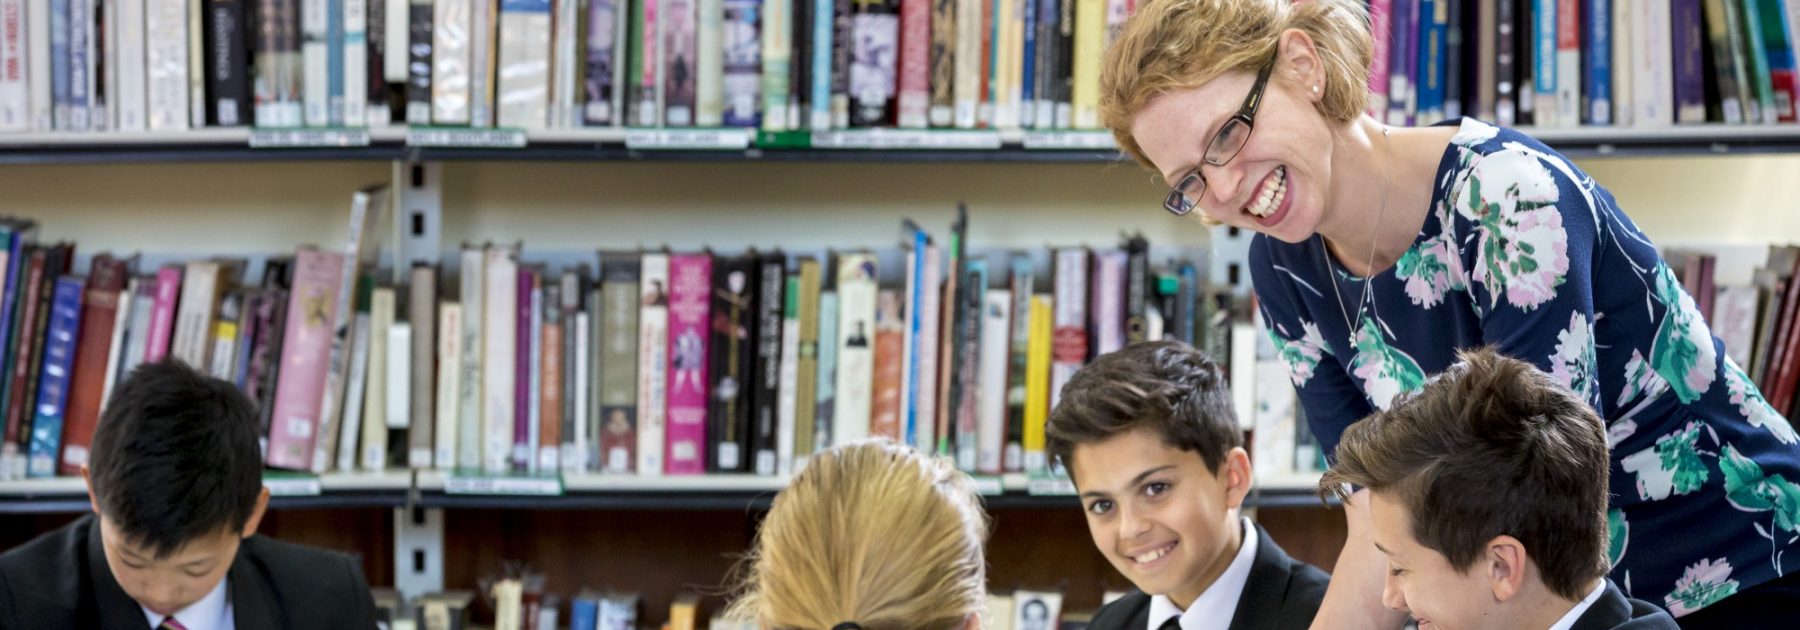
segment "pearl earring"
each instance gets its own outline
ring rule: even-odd
[[[1312,86],[1311,87],[1311,91],[1314,95],[1319,93],[1319,87],[1316,85]]]

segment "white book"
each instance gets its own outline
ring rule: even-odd
[[[186,60],[187,64],[186,83],[189,124],[191,128],[202,128],[206,126],[206,57],[203,43],[211,37],[206,34],[202,16],[206,9],[207,2],[200,0],[188,0],[186,4],[187,28],[186,43],[187,47]]]
[[[0,132],[19,132],[30,130],[30,106],[28,95],[27,59],[26,55],[28,26],[27,22],[26,0],[0,0]]]
[[[431,89],[431,122],[440,125],[460,125],[469,123],[470,88],[472,52],[470,38],[475,0],[435,0],[433,22]],[[465,322],[479,309],[480,302],[468,302],[465,295]]]
[[[392,389],[390,363],[395,357],[407,355],[405,351],[395,352],[391,337],[395,322],[395,296],[392,287],[375,288],[370,297],[370,325],[369,338],[366,344],[368,353],[364,396],[361,451],[351,451],[352,463],[360,461],[363,469],[379,472],[385,468],[388,429],[390,422],[388,414]],[[340,449],[341,456],[350,449]]]
[[[1123,328],[1127,256],[1126,252],[1115,250],[1093,252],[1092,301],[1091,311],[1093,338],[1090,343],[1096,344],[1092,354],[1096,356],[1112,353],[1125,345],[1125,332]]]
[[[641,261],[640,290],[639,340],[638,451],[637,471],[640,475],[659,476],[663,474],[663,453],[665,440],[667,347],[669,260],[667,253],[646,253]]]
[[[1637,64],[1633,62],[1634,54],[1638,47],[1636,40],[1649,38],[1648,34],[1637,35],[1632,32],[1633,27],[1642,28],[1642,24],[1636,22],[1644,17],[1634,11],[1630,0],[1614,0],[1611,5],[1612,11],[1609,24],[1612,46],[1610,67],[1613,80],[1608,115],[1612,125],[1625,127],[1634,125],[1636,91],[1634,85],[1637,80]],[[1602,103],[1597,100],[1593,105],[1598,120]]]
[[[553,75],[553,96],[550,109],[551,117],[547,126],[555,128],[577,127],[581,118],[578,104],[582,99],[579,92],[583,87],[578,80],[580,67],[586,62],[584,43],[579,36],[583,4],[581,0],[555,0],[556,15],[553,23],[556,30],[554,52],[550,59]]]
[[[434,467],[441,470],[456,469],[459,440],[459,426],[462,415],[462,345],[463,307],[457,302],[444,302],[439,305],[437,330],[442,331],[437,340],[437,356],[434,446]]]
[[[410,322],[394,321],[391,325],[388,337],[386,426],[390,429],[409,429],[411,418],[412,355],[407,350],[411,345],[414,332]]]
[[[483,391],[484,310],[486,305],[484,287],[486,277],[484,249],[480,246],[464,245],[460,269],[460,299],[461,331],[458,385],[458,413],[456,417],[456,467],[474,469],[482,467],[483,413],[485,402]],[[444,328],[446,335],[453,334],[456,329]]]
[[[324,473],[335,458],[338,423],[345,413],[345,377],[350,368],[352,312],[359,273],[375,264],[387,215],[388,192],[386,184],[364,187],[353,195],[348,224],[344,261],[338,287],[327,368],[326,381],[321,393],[321,420],[313,455],[312,470],[316,473]]]
[[[304,122],[308,126],[322,127],[331,125],[329,103],[329,80],[331,72],[329,60],[329,37],[330,23],[328,11],[328,0],[299,0],[301,7],[302,52],[304,68],[303,81]],[[152,27],[150,33],[161,32]],[[167,0],[150,0],[155,3]]]
[[[120,292],[114,317],[114,328],[109,348],[107,367],[103,382],[101,398],[103,413],[105,402],[109,399],[113,386],[116,381],[131,334],[131,327],[135,305],[135,295],[141,280],[131,277],[125,289]]]
[[[841,257],[837,271],[838,297],[838,322],[836,328],[837,363],[832,434],[833,444],[841,444],[869,437],[873,399],[875,319],[878,279],[875,256],[868,254],[853,254]]]
[[[1063,248],[1055,251],[1056,258],[1053,272],[1054,292],[1054,305],[1053,326],[1056,331],[1071,329],[1085,330],[1087,326],[1088,286],[1088,251],[1082,248]],[[1082,356],[1064,355],[1061,351],[1054,353],[1051,371],[1050,406],[1053,410],[1059,402],[1062,388],[1085,362],[1086,349],[1082,348]]]
[[[362,436],[365,406],[364,399],[369,388],[370,371],[368,364],[372,317],[366,312],[357,312],[353,318],[351,343],[349,354],[350,360],[343,400],[343,409],[338,427],[339,431],[335,461],[335,469],[342,472],[351,472],[355,470],[357,460],[359,440]],[[371,418],[371,422],[380,422]]]
[[[976,128],[978,120],[978,108],[983,99],[980,92],[981,84],[982,55],[978,54],[962,54],[966,51],[980,51],[982,47],[983,0],[956,0],[955,31],[956,50],[953,86],[954,112],[954,126],[963,129]]]
[[[53,104],[50,35],[49,0],[25,0],[25,15],[26,19],[24,59],[28,67],[26,72],[29,125],[31,131],[50,131],[53,127]]]
[[[1632,63],[1634,72],[1631,125],[1641,128],[1665,128],[1673,125],[1675,116],[1673,96],[1673,54],[1670,42],[1672,25],[1670,4],[1662,0],[1632,0],[1631,25],[1640,34],[1632,40]]]
[[[499,127],[542,129],[547,126],[549,106],[551,40],[544,36],[551,31],[550,0],[510,0],[499,15],[499,56],[497,101]]]
[[[108,376],[114,383],[128,375],[144,361],[148,344],[149,330],[154,311],[154,298],[148,299],[144,296],[134,295],[131,305],[129,329],[126,336],[126,347],[117,370]],[[109,392],[103,399],[111,397]],[[132,282],[141,282],[135,278]],[[148,281],[155,282],[153,277]]]
[[[1559,45],[1555,55],[1556,67],[1556,89],[1554,93],[1555,126],[1564,128],[1581,126],[1582,80],[1582,47],[1566,48]],[[1567,26],[1559,22],[1557,26],[1559,32]]]
[[[410,27],[410,0],[370,0],[377,2],[385,2],[384,48],[382,64],[384,81],[391,84],[404,84],[408,78]]]
[[[936,395],[941,343],[940,329],[944,271],[942,259],[937,245],[933,244],[926,248],[922,282],[925,289],[919,306],[921,323],[917,361],[918,380],[915,385],[919,389],[918,396],[916,446],[928,452],[935,452],[937,439],[937,415],[945,411],[938,408]]]
[[[1255,437],[1252,456],[1257,477],[1264,478],[1295,472],[1296,414],[1298,408],[1295,390],[1282,382],[1288,378],[1286,364],[1275,351],[1268,335],[1257,335],[1254,348],[1241,348],[1234,345],[1232,353],[1234,364],[1241,349],[1244,355],[1254,353],[1254,372],[1257,383],[1269,386],[1254,386],[1255,409],[1252,424]]]
[[[188,23],[184,0],[148,0],[145,32],[157,34],[147,37],[147,63],[148,71],[147,102],[149,110],[148,127],[152,130],[184,130],[190,127],[188,67]]]
[[[761,32],[763,73],[762,77],[763,119],[762,129],[770,131],[784,131],[792,127],[786,115],[789,89],[789,65],[792,61],[792,14],[795,6],[793,0],[765,0],[763,5]]]
[[[343,4],[342,14],[344,22],[343,63],[342,73],[344,86],[344,118],[346,126],[356,126],[365,124],[368,116],[369,65],[367,39],[369,2],[382,2],[386,0],[341,0]]]
[[[724,84],[723,18],[724,18],[723,0],[698,0],[699,15],[697,29],[695,96],[696,100],[695,125],[701,127],[716,127],[722,125],[725,105]]]
[[[540,471],[540,462],[536,456],[541,442],[542,360],[542,335],[544,320],[543,292],[541,286],[532,286],[528,291],[530,302],[529,321],[522,324],[528,326],[527,371],[527,408],[526,435],[522,444],[515,434],[514,467],[523,464],[528,471],[535,473]],[[520,287],[521,292],[527,287]]]
[[[482,361],[483,435],[482,468],[490,473],[508,470],[514,441],[515,389],[517,377],[516,353],[530,349],[517,347],[517,269],[516,251],[504,246],[498,246],[487,249],[485,264],[486,280],[484,288],[483,346]]]
[[[565,431],[561,467],[566,472],[580,472],[589,470],[591,465],[588,455],[594,440],[599,438],[595,435],[590,435],[588,418],[591,389],[588,385],[592,367],[591,328],[591,318],[589,312],[580,312],[576,314],[573,331],[564,331],[574,337],[573,345],[576,355],[573,361],[573,380],[568,382],[567,389],[574,398],[574,436],[568,436]]]
[[[977,417],[977,469],[982,474],[1000,474],[1002,470],[1002,454],[1005,447],[1005,430],[1007,422],[1007,372],[1010,359],[1010,337],[1012,296],[1010,289],[991,289],[986,292],[983,306],[978,370]]]
[[[496,56],[496,0],[469,0],[471,8],[469,37],[470,57],[468,86],[469,102],[469,125],[476,127],[491,127],[494,123],[494,60]]]
[[[795,431],[797,419],[800,318],[784,312],[782,344],[780,356],[780,382],[778,390],[777,437],[777,474],[781,476],[794,474],[796,438]],[[789,304],[798,302],[790,299]]]
[[[175,357],[198,369],[208,369],[214,319],[218,310],[219,286],[221,270],[219,263],[212,261],[196,261],[187,263],[183,278],[171,353]]]

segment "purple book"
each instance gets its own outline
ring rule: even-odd
[[[517,278],[517,306],[515,358],[516,374],[514,384],[513,449],[511,463],[515,471],[523,471],[528,468],[535,453],[534,445],[530,441],[530,403],[533,392],[531,386],[532,290],[538,280],[534,270],[521,265]]]
[[[1388,124],[1407,124],[1410,112],[1409,103],[1416,103],[1412,96],[1418,91],[1412,82],[1416,74],[1415,40],[1417,35],[1417,10],[1418,0],[1394,0],[1391,9],[1390,26],[1389,64],[1390,80],[1389,109],[1386,115]]]
[[[1680,124],[1702,124],[1706,122],[1705,71],[1702,48],[1708,44],[1704,34],[1700,0],[1674,0],[1671,9],[1673,70],[1674,95],[1676,122]]]
[[[665,471],[669,474],[704,474],[707,430],[709,362],[708,351],[712,262],[710,254],[671,254],[668,318],[668,350]]]

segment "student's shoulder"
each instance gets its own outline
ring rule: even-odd
[[[345,579],[348,576],[362,577],[362,571],[358,562],[347,554],[277,540],[259,535],[245,539],[241,554],[253,564],[259,573],[267,577],[276,591],[286,593],[329,592],[357,587]]]
[[[375,624],[371,591],[359,561],[346,554],[276,540],[260,536],[254,536],[245,540],[239,554],[240,566],[234,568],[233,579],[247,579],[261,584],[248,584],[243,587],[260,594],[260,600],[276,618],[285,619],[288,627],[372,628]],[[319,602],[334,602],[329,606],[319,606]]]
[[[0,579],[13,579],[23,575],[42,575],[41,571],[52,568],[61,569],[83,560],[89,522],[89,518],[83,518],[55,530],[45,533],[26,543],[0,554]]]
[[[82,598],[81,565],[86,562],[88,519],[84,518],[0,554],[0,627],[12,627],[21,619],[55,622],[61,620],[73,623]]]
[[[1087,627],[1091,630],[1141,630],[1145,623],[1150,597],[1139,590],[1133,589],[1127,594],[1112,602],[1105,605],[1095,612]]]

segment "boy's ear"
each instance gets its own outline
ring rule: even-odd
[[[1226,453],[1219,472],[1226,485],[1227,495],[1227,508],[1240,509],[1253,484],[1253,470],[1246,450],[1241,447],[1235,447]]]
[[[97,500],[94,494],[88,466],[87,464],[82,464],[80,469],[84,484],[90,504],[90,508],[97,516],[100,512]]]
[[[267,487],[263,486],[260,491],[251,515],[246,519],[244,528],[240,533],[240,538],[247,538],[255,534],[259,527],[260,521],[266,513],[271,494]]]
[[[1527,565],[1530,557],[1523,544],[1515,538],[1503,534],[1489,541],[1477,566],[1481,570],[1485,571],[1489,579],[1495,600],[1499,602],[1506,602],[1517,596],[1524,588],[1527,577]]]

